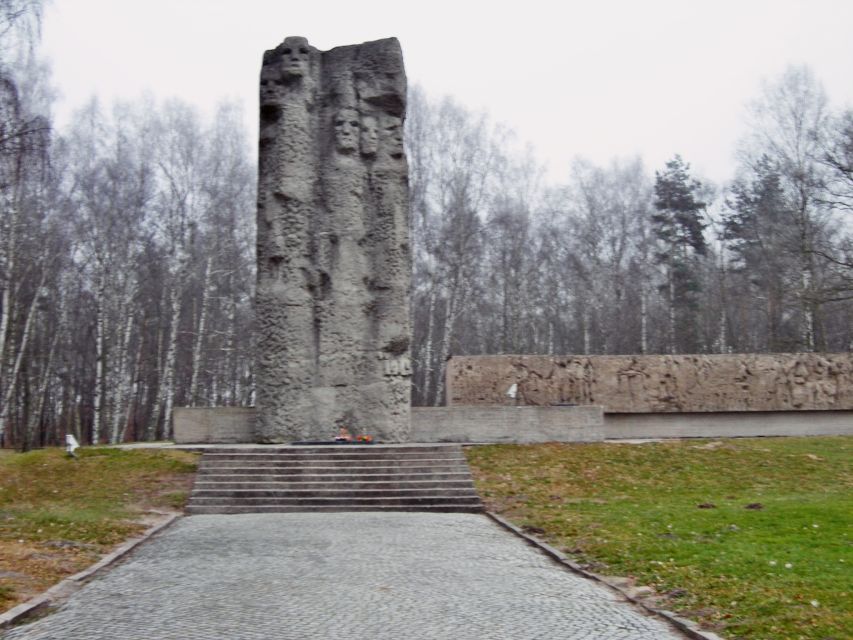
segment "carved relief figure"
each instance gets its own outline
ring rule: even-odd
[[[282,64],[281,68],[282,76],[286,81],[291,81],[295,79],[301,78],[310,74],[310,49],[307,39],[303,37],[287,37],[284,42],[281,50],[282,56]]]
[[[804,354],[759,354],[595,356],[584,357],[511,356],[481,358],[474,356],[453,357],[450,362],[448,376],[453,378],[451,404],[505,404],[508,381],[521,381],[528,392],[527,401],[533,405],[567,401],[579,404],[602,404],[608,412],[622,413],[823,410],[853,410],[853,385],[850,381],[853,368],[853,354]],[[536,380],[535,395],[531,393],[532,381],[525,378],[524,372],[532,369],[543,371],[550,362],[554,373]]]
[[[359,144],[360,128],[359,115],[357,110],[351,107],[344,107],[337,112],[334,123],[335,143],[337,151],[341,153],[348,154],[356,150]]]
[[[383,120],[380,136],[380,147],[387,156],[394,159],[402,159],[404,154],[403,129],[400,119],[392,116],[388,116]]]
[[[618,379],[618,387],[620,392],[627,392],[628,397],[632,401],[641,396],[645,393],[645,382],[647,375],[639,363],[637,358],[631,358],[626,367],[620,369],[617,375]]]
[[[408,247],[407,170],[402,148],[402,126],[405,112],[406,86],[399,43],[391,39],[319,52],[303,37],[288,37],[277,47],[265,53],[261,77],[261,133],[258,200],[258,283],[256,299],[258,335],[256,435],[260,441],[275,442],[324,437],[332,423],[367,428],[380,440],[405,441],[409,427],[409,268],[401,247]],[[381,361],[376,355],[387,348],[390,337],[399,338],[393,360]]]
[[[378,150],[379,142],[379,136],[378,123],[375,117],[371,116],[365,116],[361,119],[360,132],[360,151],[363,156],[375,156]]]

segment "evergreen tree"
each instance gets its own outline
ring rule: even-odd
[[[784,310],[788,303],[785,283],[794,279],[796,267],[792,257],[796,248],[792,232],[794,228],[791,211],[787,205],[778,167],[765,154],[756,164],[750,177],[736,181],[731,189],[731,197],[727,202],[728,211],[723,217],[723,235],[732,254],[732,264],[735,274],[743,284],[743,291],[749,291],[751,295],[742,299],[741,306],[748,307],[744,312],[756,326],[764,326],[767,330],[763,332],[764,344],[744,345],[751,350],[783,351],[796,348],[796,328],[783,326]]]
[[[673,159],[667,162],[665,170],[656,172],[654,191],[655,196],[652,220],[655,234],[659,242],[659,249],[656,255],[657,262],[665,267],[666,275],[665,287],[669,313],[668,347],[669,353],[697,351],[698,347],[696,319],[700,287],[699,258],[708,252],[703,232],[707,224],[702,217],[706,204],[700,199],[701,183],[690,176],[690,166],[677,154]]]

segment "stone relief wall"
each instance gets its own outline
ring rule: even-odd
[[[260,125],[257,254],[258,265],[256,306],[258,345],[256,434],[261,443],[330,438],[340,425],[391,442],[408,440],[410,393],[409,296],[411,263],[409,246],[408,173],[403,146],[406,82],[401,50],[396,38],[320,51],[300,37],[287,37],[282,44],[264,54],[260,85]]]
[[[448,405],[521,405],[588,404],[603,405],[605,412],[621,413],[817,410],[853,410],[853,354],[802,354],[662,355],[630,356],[472,356],[452,357],[447,366]]]

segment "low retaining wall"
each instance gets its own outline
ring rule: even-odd
[[[411,442],[453,442],[526,443],[556,441],[567,442],[600,441],[604,436],[602,407],[585,406],[581,407],[413,407],[411,413]],[[255,410],[250,408],[178,408],[173,411],[174,436],[176,444],[230,444],[255,442],[254,425]],[[330,429],[329,437],[334,436],[334,430]]]
[[[597,406],[575,407],[413,407],[412,412],[412,442],[473,442],[496,443],[584,442],[604,440],[604,423],[602,407]]]
[[[254,430],[255,408],[238,407],[192,408],[174,408],[172,416],[173,420],[174,439],[177,444],[228,444],[251,443],[255,441]]]
[[[605,413],[605,439],[690,438],[695,437],[706,438],[781,436],[853,435],[853,411],[782,411],[776,412],[714,412],[671,414],[638,414]]]
[[[411,413],[411,442],[441,442],[518,443],[557,442],[588,442],[615,439],[642,439],[691,437],[704,438],[782,436],[853,435],[853,411],[725,412],[636,414],[604,413],[598,406],[564,407],[413,407]],[[255,410],[250,408],[177,408],[173,414],[175,439],[176,444],[232,444],[256,442],[253,430]]]

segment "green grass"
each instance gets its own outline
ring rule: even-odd
[[[49,586],[63,577],[82,569],[117,544],[146,528],[144,517],[147,512],[181,509],[186,501],[196,466],[197,456],[186,452],[148,449],[124,450],[94,447],[78,449],[78,459],[69,459],[61,449],[44,449],[21,454],[8,451],[0,451],[0,608],[7,608]]]
[[[626,444],[487,446],[467,449],[478,488],[488,507],[521,525],[545,530],[542,536],[600,574],[628,576],[654,588],[659,595],[659,606],[679,611],[730,638],[839,640],[853,637],[853,503],[851,465],[853,458],[853,437],[740,439],[713,442],[683,441],[637,445]]]

